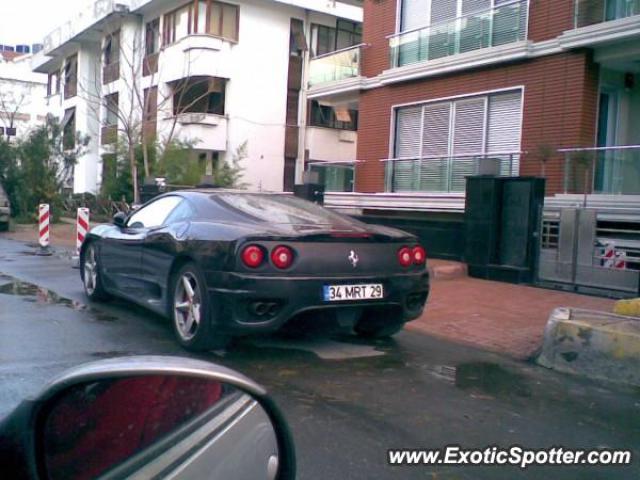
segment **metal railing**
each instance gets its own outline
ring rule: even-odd
[[[614,194],[621,195],[640,194],[640,145],[563,149],[558,152],[565,154],[564,169],[564,193],[583,194]]]
[[[636,15],[640,15],[640,0],[575,0],[574,21],[575,28],[579,28],[604,22],[628,17]]]
[[[309,86],[314,86],[325,83],[343,80],[360,76],[360,71],[361,49],[365,45],[361,44],[355,46],[333,52],[316,57],[310,60],[309,69]]]
[[[504,3],[491,9],[472,13],[447,21],[436,23],[430,26],[396,34],[389,37],[392,67],[427,61],[476,50],[525,40],[527,36],[528,8],[528,0],[516,0]]]
[[[417,191],[424,192],[457,193],[465,192],[466,186],[466,177],[476,175],[487,175],[514,176],[518,175],[521,152],[508,152],[506,153],[463,155],[440,157],[427,157],[419,159],[392,159],[388,160],[389,189],[393,192],[412,192]]]

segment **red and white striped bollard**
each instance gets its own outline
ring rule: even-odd
[[[76,252],[78,256],[79,256],[82,245],[84,241],[89,230],[89,226],[90,210],[87,208],[78,208],[77,213],[76,236]]]
[[[38,253],[40,255],[52,255],[49,248],[50,244],[50,208],[49,204],[40,204],[38,212],[39,214],[39,241],[40,249]]]

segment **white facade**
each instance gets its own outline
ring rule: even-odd
[[[47,111],[45,101],[46,85],[47,79],[46,75],[38,74],[31,71],[30,55],[25,55],[10,61],[3,61],[0,55],[0,127],[5,135],[5,139],[13,140],[13,136],[6,137],[7,129],[16,128],[16,137],[22,138],[32,129],[44,123]]]
[[[173,132],[173,138],[192,142],[197,153],[217,157],[219,161],[230,161],[238,148],[247,142],[247,157],[243,160],[244,180],[250,188],[279,191],[283,189],[290,47],[291,19],[303,21],[306,39],[310,38],[311,20],[335,25],[337,16],[358,22],[362,21],[362,7],[340,3],[311,0],[231,0],[225,3],[239,5],[237,41],[208,34],[191,34],[162,46],[166,15],[186,3],[178,1],[146,0],[118,1],[100,0],[75,20],[58,29],[44,40],[45,50],[34,62],[34,71],[49,73],[64,70],[66,60],[77,54],[78,76],[77,95],[65,99],[63,79],[59,93],[55,91],[46,99],[48,111],[62,119],[70,108],[75,108],[75,130],[92,138],[87,153],[79,160],[74,173],[74,192],[98,192],[101,184],[102,156],[112,148],[100,139],[105,116],[104,97],[117,92],[120,114],[131,111],[128,120],[118,119],[118,128],[123,129],[123,123],[141,121],[144,90],[157,86],[157,135],[160,142]],[[224,114],[180,112],[177,116],[173,107],[172,82],[194,78],[213,77],[224,80]],[[300,140],[296,162],[296,179],[301,180],[308,140],[319,136],[305,133],[306,103],[306,79],[309,51],[303,54],[303,78],[299,101],[298,123]],[[160,18],[160,42],[157,72],[145,76],[141,70],[144,53],[146,24]],[[104,85],[102,79],[106,36],[118,30],[121,47],[119,79]],[[355,159],[355,140],[341,141],[336,134],[330,137],[340,149],[337,160],[350,155]]]

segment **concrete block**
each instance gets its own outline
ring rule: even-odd
[[[640,297],[635,299],[623,300],[618,301],[614,306],[614,313],[620,315],[640,317]]]
[[[542,350],[536,361],[542,366],[564,372],[626,384],[640,386],[640,319],[608,313],[580,309],[558,308],[551,314],[545,330]]]

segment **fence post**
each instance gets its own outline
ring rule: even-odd
[[[43,256],[49,256],[52,254],[50,250],[50,208],[49,204],[39,204],[38,217],[39,221],[38,225],[39,239],[39,244],[40,248],[37,254]]]

